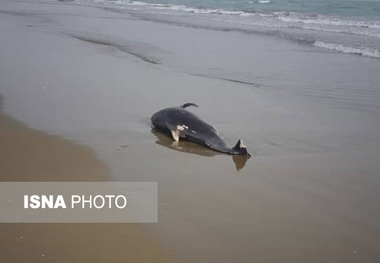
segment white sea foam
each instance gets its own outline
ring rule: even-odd
[[[255,3],[263,4],[267,4],[271,2],[270,0],[261,0],[257,1],[250,1],[247,3],[252,4],[257,4]]]
[[[376,58],[380,58],[380,50],[372,48],[366,47],[350,47],[339,44],[330,43],[326,43],[321,41],[315,41],[314,46],[327,49],[336,51],[344,53],[354,54],[369,57]]]

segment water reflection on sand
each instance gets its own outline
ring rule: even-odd
[[[156,131],[152,128],[152,132],[156,137],[156,144],[161,145],[167,148],[178,151],[186,153],[194,154],[207,157],[213,157],[219,155],[225,154],[223,153],[217,152],[210,149],[194,143],[188,141],[182,140],[176,142],[166,134]],[[245,156],[233,155],[232,159],[235,165],[236,170],[239,171],[243,169],[249,157]]]

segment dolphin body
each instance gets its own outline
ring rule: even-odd
[[[243,143],[243,141],[239,139],[237,143],[234,147],[229,147],[222,139],[219,135],[218,131],[212,126],[199,118],[194,114],[185,109],[190,106],[194,106],[199,107],[193,103],[186,103],[179,107],[172,107],[163,109],[157,112],[150,118],[154,129],[171,134],[172,137],[177,143],[180,138],[202,145],[206,146],[216,151],[234,155],[245,155],[249,157],[252,155],[247,152],[246,146]]]

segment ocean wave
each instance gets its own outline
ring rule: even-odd
[[[122,2],[126,5],[135,6],[143,6],[148,7],[154,9],[163,10],[167,10],[183,12],[189,13],[200,14],[211,14],[226,15],[245,16],[249,16],[252,14],[242,11],[227,10],[221,9],[205,8],[201,8],[191,7],[183,5],[161,4],[143,2],[137,1],[133,1],[129,2],[121,1]]]
[[[374,58],[380,58],[380,50],[372,48],[366,47],[351,47],[333,43],[327,43],[320,41],[315,41],[314,46],[335,51],[344,53],[353,54],[369,57]]]
[[[365,36],[377,37],[380,38],[380,21],[370,20],[349,20],[345,19],[333,18],[321,15],[303,15],[294,13],[290,13],[285,15],[278,15],[278,19],[283,22],[296,28],[300,28],[308,30],[313,30],[329,32],[342,33]]]
[[[226,19],[223,17],[218,17],[220,21],[227,21],[230,23],[237,22],[235,23],[257,26],[276,27],[285,28],[297,28],[309,30],[332,32],[374,37],[380,38],[380,21],[376,20],[352,20],[340,18],[334,18],[322,15],[312,15],[281,11],[279,12],[263,11],[259,12],[254,9],[250,10],[229,10],[210,8],[205,8],[191,7],[183,5],[165,4],[152,3],[140,1],[128,1],[118,0],[114,1],[106,0],[96,0],[99,4],[100,2],[109,3],[114,3],[118,5],[132,6],[138,8],[146,8],[152,11],[156,10],[158,12],[169,11],[180,13],[191,13],[197,15],[209,15],[214,16],[219,15],[242,18],[246,20],[238,19]],[[255,0],[248,3],[270,3],[270,0]],[[215,16],[211,19],[215,20]]]

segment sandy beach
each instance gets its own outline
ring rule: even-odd
[[[80,4],[75,2],[46,0],[0,1],[0,88],[2,111],[0,117],[0,181],[85,181],[158,182],[158,224],[0,224],[0,258],[6,262],[105,262],[274,262],[376,263],[380,260],[380,208],[378,204],[380,184],[380,88],[380,59],[349,54],[343,54],[257,32],[227,28],[219,21],[193,21],[192,16],[157,15],[126,9]],[[217,127],[227,144],[232,145],[242,138],[253,156],[247,161],[217,152],[186,142],[174,146],[170,138],[151,131],[150,118],[157,110],[170,106],[178,106],[188,101],[200,106],[190,110]]]
[[[95,262],[118,261],[124,258],[136,262],[176,262],[177,258],[168,249],[164,249],[155,238],[151,236],[145,228],[136,224],[9,224],[2,223],[0,227],[1,261],[6,262],[41,262],[45,261],[52,262]],[[111,173],[104,163],[96,157],[95,153],[86,146],[76,144],[58,137],[45,134],[27,127],[23,124],[5,115],[0,111],[0,138],[1,145],[0,152],[1,182],[60,182],[74,182],[81,181],[85,182],[106,181],[110,179]]]

